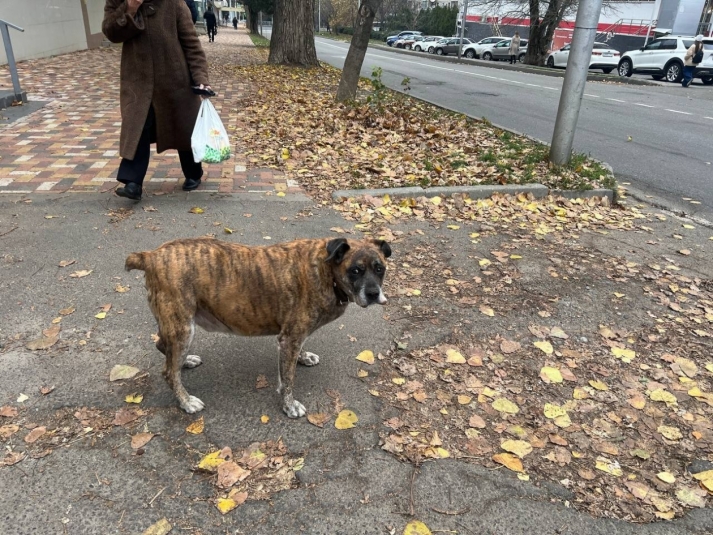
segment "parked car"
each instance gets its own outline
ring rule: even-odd
[[[620,76],[628,77],[635,73],[642,73],[651,74],[655,80],[665,79],[670,82],[680,82],[683,75],[684,60],[687,49],[694,43],[694,37],[666,36],[651,41],[644,47],[626,52],[622,56],[618,66],[618,72]]]
[[[414,43],[418,41],[422,41],[425,37],[421,35],[413,35],[404,37],[396,41],[393,46],[396,48],[401,48],[409,50],[412,49]]]
[[[620,57],[620,53],[604,43],[596,43],[595,41],[590,61],[589,69],[600,69],[607,75],[618,67]],[[571,44],[567,44],[562,48],[553,52],[547,57],[546,64],[549,68],[560,67],[566,68],[571,48]]]
[[[482,59],[487,60],[509,60],[510,58],[509,49],[512,38],[507,38],[484,49],[482,53]],[[521,38],[519,52],[517,59],[520,63],[524,60],[526,53],[528,40]]]
[[[465,57],[472,58],[478,58],[482,55],[483,50],[506,39],[501,36],[493,36],[482,39],[476,43],[473,43],[464,48],[462,53]]]
[[[457,38],[449,38],[443,39],[437,42],[434,47],[434,53],[438,55],[446,55],[450,53],[457,54],[460,44],[461,40],[458,36]],[[462,42],[464,46],[473,43],[468,39],[463,37]]]
[[[445,38],[441,36],[425,36],[422,41],[418,42],[414,42],[412,47],[414,51],[422,52],[420,51],[432,52],[436,42]],[[428,49],[431,48],[431,50]]]
[[[418,31],[403,31],[399,33],[399,34],[387,37],[386,40],[386,44],[389,46],[393,46],[394,42],[401,38],[412,35],[422,35],[422,32]]]
[[[694,78],[700,78],[705,85],[713,85],[713,39],[704,38],[703,43],[704,59],[697,67],[694,74]]]

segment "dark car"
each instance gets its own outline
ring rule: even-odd
[[[399,34],[387,37],[386,40],[386,44],[389,46],[393,46],[394,42],[405,37],[412,35],[422,35],[422,32],[418,31],[403,31],[399,33]]]
[[[435,45],[434,49],[434,53],[438,55],[457,54],[461,38],[448,38],[440,41]],[[468,39],[463,37],[462,42],[463,46],[468,45],[473,42]]]

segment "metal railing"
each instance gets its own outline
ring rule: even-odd
[[[656,27],[658,21],[647,19],[621,19],[596,34],[595,40],[599,42],[603,40],[607,42],[612,39],[615,34],[622,33],[621,30],[625,28],[629,30],[636,29],[633,33],[630,31],[624,32],[624,35],[630,35],[634,36],[647,35],[652,27]]]
[[[9,33],[9,26],[24,33],[24,29],[6,21],[0,19],[0,34],[1,32],[12,81],[15,98],[17,101],[22,102],[22,93],[18,74]]]

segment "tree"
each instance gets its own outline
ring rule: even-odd
[[[314,38],[313,0],[274,0],[275,5],[269,57],[267,63],[309,66],[319,66]]]
[[[416,20],[416,29],[428,35],[437,35],[446,36],[451,35],[455,26],[458,13],[458,8],[454,7],[440,7],[438,6],[431,9],[425,9],[420,11]]]
[[[246,13],[246,24],[249,32],[255,34],[259,33],[258,24],[258,16],[260,12],[271,15],[274,13],[274,8],[275,0],[244,0],[244,5]]]
[[[481,7],[490,14],[499,13],[503,16],[529,18],[530,22],[527,53],[525,59],[525,63],[536,65],[544,65],[555,31],[565,16],[570,15],[576,11],[578,4],[578,0],[471,0],[471,5]]]
[[[361,0],[361,5],[358,11],[357,20],[348,53],[345,61],[336,96],[336,100],[340,102],[355,98],[357,90],[361,70],[368,45],[376,13],[382,1],[383,0]]]

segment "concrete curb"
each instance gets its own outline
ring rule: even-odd
[[[15,102],[15,96],[14,91],[4,91],[0,93],[0,109],[8,108],[12,106],[13,102]],[[21,93],[22,102],[25,103],[27,102],[27,94],[24,90]]]
[[[614,198],[614,191],[607,189],[579,190],[552,190],[541,184],[525,184],[523,185],[493,185],[471,186],[436,187],[424,189],[420,187],[390,188],[350,190],[339,190],[332,193],[333,200],[338,201],[344,199],[365,197],[366,196],[381,197],[387,194],[393,199],[414,198],[420,197],[451,196],[455,194],[466,194],[472,199],[482,199],[489,198],[495,194],[501,194],[516,195],[522,193],[530,193],[537,199],[545,198],[549,195],[560,196],[568,199],[600,197],[607,197],[612,204]]]
[[[410,50],[398,49],[384,45],[369,45],[380,50],[389,51],[398,54],[415,55],[449,63],[472,65],[496,69],[530,73],[553,77],[563,78],[565,74],[565,69],[552,69],[545,67],[534,66],[522,64],[512,65],[506,62],[498,61],[489,61],[477,59],[470,59],[462,57],[460,60],[455,56],[443,56]],[[653,81],[602,74],[598,74],[589,72],[587,81],[598,82],[611,82],[631,85],[660,87],[662,85]]]

